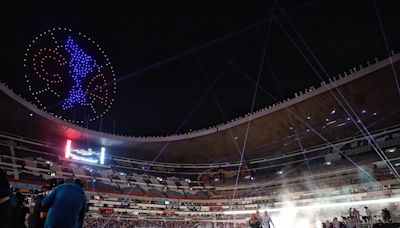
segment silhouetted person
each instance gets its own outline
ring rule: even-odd
[[[337,218],[335,217],[332,222],[332,227],[335,228],[340,228],[341,225]]]
[[[29,218],[29,228],[43,228],[45,223],[45,217],[42,218],[40,214],[42,213],[40,212],[46,212],[48,209],[42,207],[41,203],[44,197],[48,194],[51,189],[51,187],[50,185],[46,185],[41,187],[41,193],[37,195],[35,199],[35,204],[32,213]]]
[[[272,220],[267,211],[264,212],[264,217],[262,217],[262,227],[265,228],[270,228],[270,224],[274,225],[272,226],[275,227],[274,222],[273,224]]]
[[[11,195],[10,185],[7,177],[6,172],[1,169],[0,170],[0,212],[1,226],[4,227],[8,228],[11,215],[10,195]]]
[[[365,215],[363,218],[365,223],[371,223],[372,221],[372,213],[371,208],[370,210],[367,206],[363,208],[365,208],[366,217]]]
[[[382,209],[382,216],[385,223],[387,223],[391,222],[391,216],[390,212],[387,208],[383,208],[385,209]]]
[[[262,218],[258,209],[256,212],[256,217],[259,223],[262,224]]]
[[[261,224],[257,218],[257,215],[255,214],[253,214],[251,218],[248,222],[250,227],[253,228],[260,228],[261,226]]]
[[[16,192],[15,195],[15,207],[12,208],[11,211],[12,214],[10,222],[10,227],[17,228],[26,228],[25,223],[25,218],[28,213],[29,213],[29,208],[24,204],[25,200],[25,198],[22,193],[18,192]]]
[[[354,228],[354,225],[351,217],[350,216],[348,217],[344,217],[344,220],[345,228]]]

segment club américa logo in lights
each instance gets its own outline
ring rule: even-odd
[[[52,28],[40,34],[29,43],[25,53],[23,65],[25,73],[25,78],[29,93],[38,107],[52,114],[61,119],[75,123],[82,124],[88,121],[93,121],[104,116],[110,109],[114,101],[114,97],[116,93],[116,83],[114,70],[109,59],[102,48],[94,41],[89,37],[81,33],[75,33],[71,29],[63,28]]]

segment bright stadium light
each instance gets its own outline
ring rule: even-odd
[[[331,165],[332,164],[331,161],[328,161],[324,163],[327,165]]]
[[[100,162],[100,164],[104,165],[105,157],[105,147],[101,147]]]
[[[65,158],[69,158],[71,151],[71,140],[68,139],[66,144],[65,157]]]
[[[394,153],[396,150],[396,148],[388,148],[390,149],[386,149],[385,152],[390,153]]]

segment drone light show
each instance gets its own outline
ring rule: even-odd
[[[63,28],[52,28],[38,35],[29,43],[25,53],[23,63],[25,80],[28,87],[29,95],[33,102],[40,108],[50,113],[63,120],[78,124],[90,122],[103,117],[110,109],[114,101],[114,97],[116,93],[116,83],[114,70],[108,57],[100,46],[89,37],[81,33],[74,33],[71,29]]]
[[[66,143],[65,150],[65,158],[89,163],[104,165],[105,163],[105,156],[106,150],[105,152],[105,147],[101,147],[99,151],[93,151],[91,148],[85,149],[78,148],[72,147],[72,141],[68,139]]]

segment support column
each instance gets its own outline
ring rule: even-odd
[[[12,163],[14,165],[16,165],[15,152],[14,148],[16,147],[13,145],[11,145],[9,146],[10,150],[10,154],[12,158],[11,157]],[[19,180],[19,173],[17,167],[13,166],[13,170],[14,179]]]

